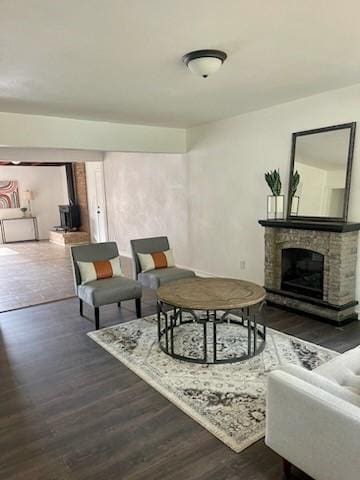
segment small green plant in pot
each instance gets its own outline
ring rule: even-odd
[[[265,179],[272,193],[272,196],[268,196],[267,211],[268,219],[279,219],[283,218],[284,214],[284,198],[281,194],[282,184],[279,170],[273,170],[265,173]]]
[[[279,196],[281,195],[281,191],[282,185],[279,170],[275,170],[265,173],[265,179],[274,197],[275,196]]]
[[[291,203],[291,215],[298,215],[300,197],[295,195],[300,181],[300,175],[297,170],[292,174],[290,181],[290,187],[289,192],[290,196],[289,200]]]
[[[26,213],[28,209],[26,208],[28,207],[21,207],[20,210],[23,214],[23,216],[26,216]]]
[[[300,180],[300,175],[296,169],[291,178],[290,185],[290,197],[292,198],[296,193]]]

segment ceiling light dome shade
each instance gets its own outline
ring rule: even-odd
[[[188,53],[183,56],[183,61],[193,73],[197,74],[202,77],[207,78],[211,74],[216,72],[221,66],[227,57],[226,53],[218,50],[198,50]]]

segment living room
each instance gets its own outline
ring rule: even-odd
[[[15,175],[16,169],[65,169],[44,164],[85,162],[90,241],[75,241],[64,247],[68,267],[74,269],[75,287],[68,276],[66,283],[73,297],[0,313],[0,427],[2,431],[0,479],[165,479],[194,480],[277,479],[354,480],[358,478],[357,440],[360,422],[359,360],[360,326],[358,319],[360,293],[358,251],[360,176],[357,124],[360,110],[360,61],[357,45],[357,3],[260,1],[190,2],[62,1],[32,0],[0,3],[2,45],[0,95],[0,158],[6,164],[6,180],[18,180],[21,192],[30,191],[19,203],[34,202],[41,188]],[[54,209],[63,203],[80,203],[78,194],[71,202],[64,172],[62,196],[54,198]],[[0,247],[14,249],[28,244],[13,242]],[[322,188],[319,170],[329,182]]]

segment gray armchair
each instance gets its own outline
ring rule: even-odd
[[[158,237],[130,240],[132,250],[135,278],[144,286],[152,289],[156,289],[161,285],[176,280],[195,277],[195,273],[193,271],[176,267],[172,267],[156,269],[146,272],[142,272],[140,262],[137,254],[140,253],[146,254],[147,253],[153,253],[167,250],[170,248],[168,238],[164,236],[165,237]]]
[[[80,302],[80,315],[83,316],[83,302],[84,302],[94,307],[95,321],[95,326],[98,331],[99,327],[99,307],[105,305],[115,303],[120,307],[122,301],[135,299],[136,311],[137,317],[141,318],[141,304],[142,288],[140,283],[131,279],[124,277],[117,277],[91,281],[82,286],[80,272],[77,262],[90,262],[102,260],[108,260],[119,255],[118,249],[115,242],[106,242],[102,243],[90,244],[71,247],[71,254],[73,262],[73,266],[75,289]]]

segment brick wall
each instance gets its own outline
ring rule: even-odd
[[[90,232],[89,219],[89,214],[87,196],[86,174],[85,167],[85,163],[74,163],[73,167],[75,188],[76,200],[80,208],[80,215],[81,225],[79,229],[81,231],[89,233]]]

